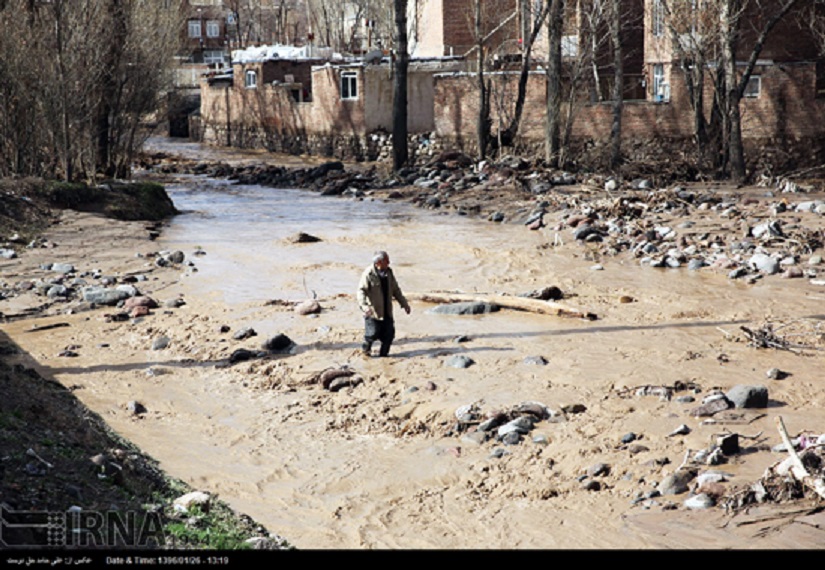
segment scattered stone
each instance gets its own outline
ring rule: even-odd
[[[239,348],[232,352],[229,357],[228,361],[230,365],[240,362],[250,360],[256,358],[258,355],[258,353],[244,348]]]
[[[265,341],[262,346],[264,350],[274,353],[285,353],[291,350],[295,344],[288,336],[282,333],[280,333]]]
[[[54,285],[48,289],[47,293],[47,297],[52,299],[63,298],[68,297],[70,293],[69,289],[63,285]]]
[[[194,491],[177,498],[173,502],[173,507],[176,512],[187,512],[191,509],[196,506],[203,512],[208,512],[211,501],[211,496],[207,493],[198,491]]]
[[[690,410],[689,414],[696,417],[704,417],[711,416],[717,413],[734,407],[734,405],[728,398],[724,396],[717,398],[705,402],[699,406]]]
[[[689,483],[695,478],[696,474],[693,470],[687,469],[681,469],[667,476],[659,483],[658,488],[659,492],[663,495],[669,495],[685,493],[689,490]]]
[[[66,274],[75,272],[75,268],[74,265],[66,263],[55,263],[50,265],[50,270],[58,273]]]
[[[348,376],[341,376],[333,379],[328,385],[327,389],[332,392],[336,392],[346,387],[357,386],[363,382],[363,378],[357,375],[352,375]]]
[[[673,431],[667,435],[670,436],[681,435],[685,435],[690,434],[691,430],[688,425],[682,424]]]
[[[245,340],[252,337],[257,336],[257,332],[251,327],[243,327],[233,335],[233,340]]]
[[[524,358],[523,363],[530,365],[539,365],[543,366],[548,364],[548,361],[542,356],[529,356]]]
[[[122,308],[128,311],[137,307],[144,307],[148,309],[153,309],[158,307],[158,303],[150,297],[141,295],[127,298],[124,302]]]
[[[126,405],[127,412],[128,411],[134,415],[140,415],[146,413],[147,409],[139,401],[131,400]]]
[[[321,238],[303,232],[299,232],[288,239],[292,243],[313,243],[322,241]]]
[[[689,509],[695,510],[712,508],[715,504],[714,498],[705,493],[701,493],[688,498],[684,503],[685,507]]]
[[[739,444],[738,434],[734,433],[732,434],[726,434],[717,438],[717,444],[722,453],[727,456],[733,455],[739,453],[740,449]]]
[[[173,264],[182,264],[185,259],[185,254],[181,251],[177,250],[168,254],[168,255],[164,256],[166,260]]]
[[[582,488],[589,491],[601,491],[601,483],[598,481],[590,479],[582,480]]]
[[[605,463],[598,463],[593,465],[587,469],[586,473],[588,477],[595,477],[608,475],[610,472],[610,466]]]
[[[731,401],[736,408],[766,408],[768,405],[768,389],[764,386],[757,386],[737,385],[730,389],[725,395],[727,399]]]
[[[152,350],[160,350],[164,349],[168,347],[170,343],[170,339],[166,336],[162,336],[155,339],[152,344]]]
[[[315,299],[310,299],[297,304],[294,309],[297,314],[302,315],[307,315],[316,314],[321,312],[321,305]]]
[[[464,355],[454,355],[446,360],[445,366],[456,368],[468,368],[476,362],[472,359]]]
[[[767,378],[776,380],[780,380],[785,379],[789,374],[783,371],[778,368],[770,368],[766,373]]]
[[[436,314],[463,315],[471,315],[484,314],[498,311],[501,308],[496,304],[481,302],[459,302],[439,305],[428,310],[427,313]]]
[[[100,305],[114,306],[132,296],[129,290],[120,288],[112,289],[97,287],[87,287],[82,290],[82,296],[84,301],[95,304]]]

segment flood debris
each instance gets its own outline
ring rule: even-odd
[[[822,503],[825,498],[825,454],[823,447],[825,443],[825,436],[803,434],[793,440],[789,436],[782,417],[778,416],[776,420],[776,426],[783,443],[780,449],[787,452],[788,457],[768,467],[760,479],[744,488],[735,489],[719,503],[729,513],[737,514],[756,504],[797,502],[802,499],[813,499],[813,506],[798,513],[805,514],[821,511],[824,507]]]
[[[771,348],[769,349],[785,350],[799,354],[805,351],[812,351],[821,350],[825,339],[825,332],[821,330],[821,323],[814,319],[798,319],[784,323],[767,321],[759,326],[752,328],[743,325],[739,327],[747,340],[750,346],[761,349]],[[795,341],[791,339],[799,339]]]

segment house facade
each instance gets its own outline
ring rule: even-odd
[[[222,144],[265,147],[272,150],[371,159],[379,155],[371,141],[385,141],[392,130],[392,58],[376,60],[316,61],[294,58],[292,62],[269,60],[234,62],[231,78],[202,81],[201,137]],[[623,148],[632,161],[638,148],[657,147],[664,157],[693,153],[695,123],[684,70],[699,59],[685,58],[685,46],[710,34],[700,34],[702,18],[713,24],[717,16],[707,9],[694,8],[678,26],[669,26],[660,0],[623,0],[622,57],[624,72],[622,119]],[[743,136],[752,163],[800,148],[802,163],[821,163],[825,128],[819,120],[825,108],[825,63],[811,34],[801,28],[799,13],[784,18],[766,40],[741,104]],[[433,53],[439,57],[414,59],[410,69],[408,131],[414,135],[430,135],[444,145],[474,152],[479,101],[476,74],[467,69],[473,57],[445,58],[443,54],[467,48],[470,36],[444,30],[449,10],[458,10],[454,23],[474,4],[470,1],[425,0],[420,6],[430,6],[441,19],[439,26],[425,19],[423,12],[415,25],[433,35],[428,42],[419,34],[414,53]],[[566,99],[561,108],[570,147],[579,150],[608,145],[614,106],[610,100],[614,59],[609,43],[595,42],[603,28],[589,20],[596,6],[592,0],[569,3],[562,48]],[[544,142],[547,80],[541,53],[538,49],[528,78],[525,107],[515,151],[541,152]],[[493,131],[505,127],[512,116],[518,73],[491,68],[485,75],[490,82]],[[718,54],[708,50],[701,64],[707,69],[704,86],[706,113],[710,112]],[[501,3],[508,15],[498,23],[513,23],[515,32],[503,25],[497,32],[519,33],[519,2]],[[741,70],[757,36],[751,30],[742,34],[737,69]],[[749,30],[760,28],[759,13],[748,18]]]
[[[221,145],[264,148],[278,152],[305,153],[359,160],[375,160],[388,137],[381,135],[392,131],[393,70],[390,58],[368,61],[364,59],[333,59],[329,52],[320,56],[309,48],[288,48],[284,46],[270,46],[233,53],[232,72],[204,77],[201,83],[201,105],[196,130],[200,140]],[[462,62],[413,60],[408,71],[408,99],[413,103],[408,114],[408,130],[411,134],[432,132],[434,128],[434,75],[447,69],[458,69]]]

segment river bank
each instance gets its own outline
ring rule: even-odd
[[[183,261],[157,264],[175,250],[147,226],[70,213],[47,234],[54,248],[38,248],[3,264],[4,280],[37,281],[54,275],[43,267],[60,261],[82,272],[125,280],[158,305],[134,316],[117,306],[87,310],[57,299],[36,318],[4,323],[4,333],[23,350],[20,361],[69,388],[116,431],[158,460],[161,468],[198,489],[213,493],[302,548],[816,548],[821,543],[816,517],[802,505],[753,505],[748,513],[718,507],[756,481],[785,454],[777,451],[776,415],[781,415],[794,435],[821,430],[820,291],[811,258],[820,214],[790,207],[813,196],[767,196],[762,188],[733,193],[697,188],[692,199],[672,191],[647,201],[587,189],[546,195],[541,224],[487,224],[491,241],[479,247],[451,241],[448,216],[441,235],[430,235],[411,215],[382,237],[393,256],[402,286],[411,294],[443,289],[514,295],[555,286],[565,294],[561,302],[594,312],[595,321],[504,310],[473,316],[436,316],[431,302],[413,301],[413,315],[399,318],[398,346],[389,359],[363,360],[356,354],[361,332],[352,296],[347,290],[319,298],[321,313],[303,316],[293,309],[303,298],[278,294],[233,306],[202,291],[220,291],[221,282],[199,283],[197,251],[185,250]],[[727,267],[710,255],[743,240],[742,218],[755,219],[782,201],[782,236],[764,234],[770,248],[801,246],[795,266],[803,271],[798,278],[758,269],[748,264],[757,251],[745,248]],[[767,388],[767,406],[731,409],[707,416],[693,414],[707,395],[745,384]],[[532,428],[511,443],[476,428],[489,417],[525,416],[525,403],[534,410]],[[347,365],[362,380],[332,392],[317,380],[320,372]],[[712,450],[720,435],[737,433],[740,447],[715,464],[700,461],[697,453]],[[601,200],[639,228],[642,238],[610,231]],[[34,286],[31,291],[3,301],[5,315],[45,302]],[[432,272],[434,257],[477,260],[458,277],[442,266]],[[764,332],[767,325],[786,346],[755,346],[742,328]],[[282,333],[296,343],[290,352],[260,354],[264,342]],[[372,253],[372,240],[346,235],[328,246]],[[278,242],[276,250],[296,257],[320,244]],[[693,270],[671,250],[690,248],[706,262]],[[712,497],[718,506],[699,510],[684,501],[703,494]],[[326,266],[357,277],[361,265],[331,261]],[[591,231],[577,240],[571,218],[582,214]],[[682,490],[665,491],[676,473],[692,473]],[[700,492],[698,476],[709,471],[724,474]],[[307,267],[279,266],[299,283]],[[458,355],[473,361],[466,369],[448,364]],[[255,357],[230,363],[241,348]],[[524,215],[532,215],[537,197],[531,196]],[[366,194],[352,199],[399,199]],[[552,208],[556,199],[577,207]]]

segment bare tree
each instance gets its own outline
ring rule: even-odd
[[[139,127],[148,114],[157,111],[164,85],[164,70],[170,66],[179,36],[180,21],[170,21],[169,14],[178,14],[178,10],[163,10],[163,0],[57,0],[36,3],[25,0],[7,0],[0,8],[0,15],[9,26],[0,40],[0,70],[0,87],[7,99],[0,122],[4,151],[0,156],[0,171],[62,178],[66,180],[94,179],[98,174],[127,176],[132,153],[139,143]],[[27,127],[15,126],[15,112],[27,111]]]
[[[393,83],[393,135],[392,139],[393,151],[393,170],[397,172],[408,162],[408,133],[407,129],[408,111],[407,76],[409,60],[408,45],[407,14],[407,0],[394,0],[394,5],[396,29],[396,37],[394,49],[395,59],[395,65]]]
[[[483,160],[486,156],[490,138],[491,121],[490,116],[490,90],[488,82],[485,77],[485,40],[483,29],[482,0],[474,0],[474,35],[476,42],[475,51],[477,67],[476,76],[479,102],[476,128],[478,153],[479,159]]]
[[[550,0],[550,7],[548,18],[548,58],[546,75],[547,87],[545,137],[545,151],[546,161],[551,165],[558,165],[561,148],[560,139],[560,126],[562,91],[562,47],[563,23],[565,0]]]
[[[532,51],[550,8],[551,3],[540,0],[536,6],[536,13],[532,15],[526,7],[523,11],[525,18],[532,16],[532,25],[529,30],[529,34],[524,40],[523,49],[516,96],[512,117],[505,129],[500,130],[494,139],[501,146],[511,146],[517,136],[523,113],[531,63]]]
[[[769,36],[778,23],[796,6],[799,0],[781,0],[770,12],[762,14],[764,23],[757,36],[741,75],[737,76],[735,67],[744,10],[741,0],[724,0],[722,12],[723,56],[727,93],[725,109],[729,124],[727,147],[729,154],[729,174],[734,181],[741,182],[745,180],[746,174],[741,125],[741,112],[740,105],[758,59]],[[754,3],[753,8],[757,10],[758,6]]]
[[[621,145],[622,133],[622,120],[624,96],[624,63],[621,36],[622,19],[621,0],[610,0],[608,23],[613,59],[612,125],[610,138],[611,142],[609,160],[610,167],[615,168],[620,164],[622,157]]]
[[[753,0],[723,0],[703,6],[675,4],[671,1],[657,0],[663,4],[674,53],[674,60],[682,70],[686,82],[688,98],[694,113],[694,134],[700,158],[707,155],[715,157],[714,164],[732,179],[740,183],[746,179],[745,160],[741,121],[741,102],[765,44],[776,27],[800,2],[796,0],[779,0],[764,2]],[[709,80],[714,87],[714,99],[710,107],[710,119],[705,114],[704,88]]]

